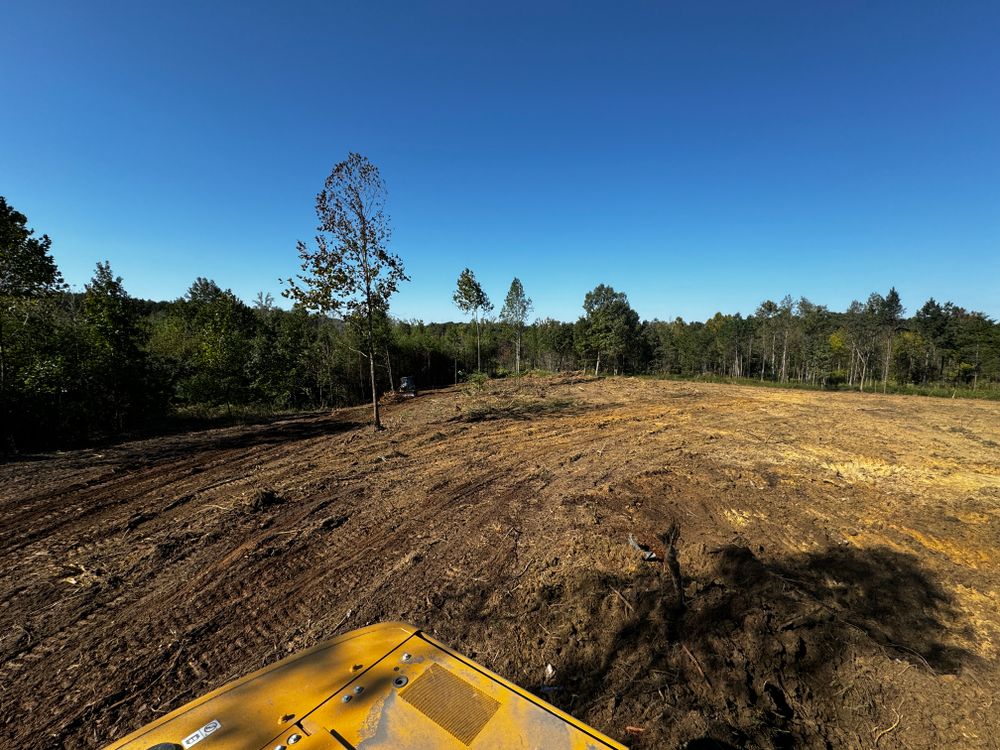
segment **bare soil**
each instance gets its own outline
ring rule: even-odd
[[[1000,403],[576,377],[493,381],[482,391],[456,387],[386,404],[386,431],[371,432],[364,408],[141,441],[108,448],[36,457],[0,465],[0,738],[4,747],[99,747],[229,680],[346,630],[387,619],[412,622],[489,667],[636,748],[850,748],[997,747],[1000,717]],[[648,562],[629,542],[629,534],[659,558]],[[675,546],[662,541],[671,526],[680,531]]]

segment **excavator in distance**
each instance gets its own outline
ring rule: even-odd
[[[440,643],[417,628],[401,623],[383,623],[356,630],[315,646],[226,685],[166,715],[109,746],[107,750],[457,750],[518,748],[528,750],[627,750],[622,745]]]

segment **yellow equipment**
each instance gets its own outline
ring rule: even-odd
[[[542,750],[626,750],[619,744],[441,644],[414,627],[400,623],[385,623],[356,630],[297,654],[218,689],[161,718],[112,745],[107,750],[363,750],[518,748]]]

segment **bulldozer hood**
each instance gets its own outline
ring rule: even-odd
[[[418,629],[402,623],[386,623],[359,629],[314,647],[226,685],[182,707],[109,746],[108,750],[346,750],[519,748],[545,750],[591,750],[624,749],[619,744],[535,696],[442,645]]]

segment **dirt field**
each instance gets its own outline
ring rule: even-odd
[[[246,672],[346,630],[382,620],[406,620],[633,747],[997,748],[1000,726],[1000,403],[576,377],[493,383],[480,394],[452,388],[386,406],[387,430],[376,435],[363,426],[364,409],[151,440],[0,465],[0,743],[5,747],[98,747]],[[644,561],[628,542],[630,533],[664,557],[660,536],[674,523],[680,531],[676,549],[683,597],[668,563]]]

